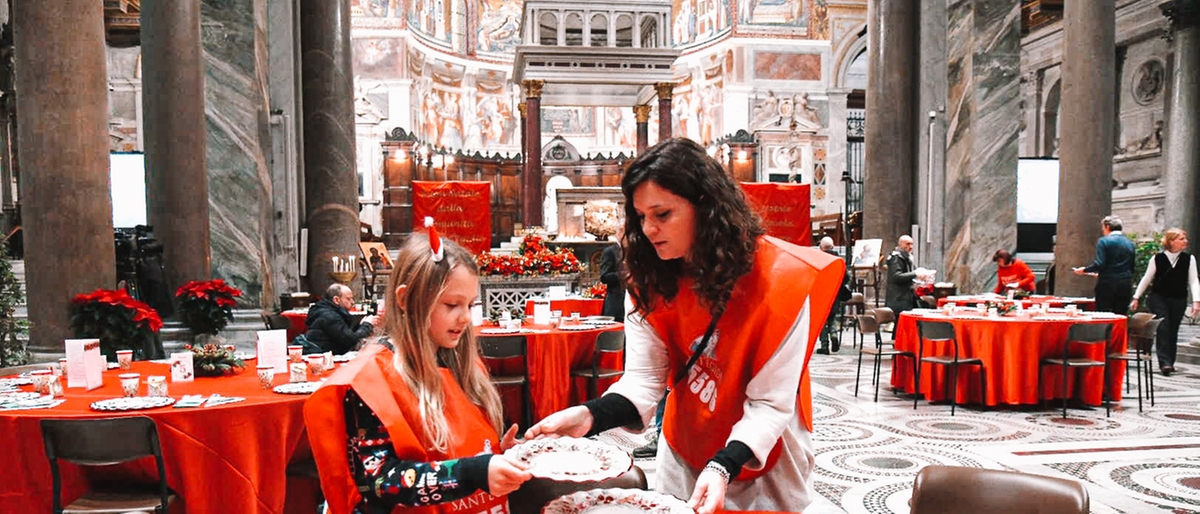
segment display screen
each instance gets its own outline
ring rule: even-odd
[[[115,152],[110,154],[110,175],[111,185],[110,189],[112,201],[114,228],[132,228],[138,225],[147,225],[145,158],[144,154],[140,152]]]
[[[1059,159],[1019,159],[1017,174],[1017,223],[1056,223],[1058,216],[1059,167]]]

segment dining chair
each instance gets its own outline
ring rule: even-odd
[[[930,295],[923,295],[919,298],[926,308],[937,308],[937,300],[934,296]]]
[[[482,336],[478,338],[483,360],[487,363],[494,364],[488,369],[495,369],[501,366],[503,361],[520,358],[522,370],[520,374],[491,374],[491,381],[498,387],[519,386],[521,390],[523,417],[525,425],[521,428],[526,429],[532,425],[532,405],[528,374],[527,339],[525,335],[510,335],[506,336]]]
[[[873,372],[872,383],[875,387],[874,400],[877,403],[883,356],[890,356],[894,363],[896,358],[901,357],[909,358],[913,364],[915,373],[915,353],[907,351],[897,350],[893,347],[885,346],[880,335],[878,322],[874,316],[864,314],[856,317],[858,322],[857,327],[864,340],[859,352],[858,366],[856,374],[855,391],[854,396],[858,395],[861,367],[864,354],[873,355]],[[868,336],[873,336],[875,343],[874,347],[868,348],[865,341]]]
[[[123,513],[133,511],[149,511],[165,514],[177,496],[168,489],[164,463],[155,422],[151,418],[143,416],[90,419],[44,419],[40,421],[45,453],[49,461],[52,481],[52,504],[54,514],[87,513]],[[126,462],[153,455],[157,466],[157,488],[143,488],[133,486],[89,492],[64,507],[62,503],[62,483],[58,464],[60,460],[86,466],[104,466]]]
[[[533,478],[525,482],[515,491],[509,494],[508,498],[510,514],[540,514],[545,505],[562,496],[576,492],[597,489],[633,489],[648,490],[648,480],[643,470],[635,464],[630,470],[617,477],[601,481],[588,481],[582,482],[558,481],[545,478]]]
[[[1071,370],[1082,368],[1100,367],[1104,374],[1105,379],[1102,385],[1102,395],[1106,410],[1106,416],[1111,416],[1111,406],[1108,399],[1107,386],[1106,360],[1097,360],[1084,357],[1071,357],[1071,350],[1073,346],[1084,346],[1101,345],[1101,350],[1107,352],[1108,343],[1111,339],[1113,325],[1109,323],[1091,323],[1077,322],[1070,326],[1067,336],[1062,345],[1062,357],[1041,359],[1038,372],[1038,385],[1037,394],[1042,395],[1042,369],[1047,366],[1060,366],[1062,386],[1061,388],[1063,417],[1067,418],[1068,382],[1072,377]]]
[[[1088,514],[1090,510],[1089,495],[1086,488],[1078,481],[1012,471],[937,465],[930,465],[921,469],[914,481],[910,505],[910,514]]]
[[[572,370],[570,375],[588,378],[588,399],[596,398],[598,394],[598,380],[618,377],[624,374],[624,369],[605,368],[601,366],[603,360],[605,356],[618,354],[623,352],[625,347],[625,336],[624,331],[602,331],[597,337],[590,367]]]
[[[261,314],[266,330],[271,330],[286,329],[290,328],[290,322],[287,317],[286,317],[281,314],[269,314],[263,313]]]
[[[1162,318],[1154,318],[1152,313],[1138,313],[1129,319],[1128,332],[1128,350],[1124,352],[1116,352],[1108,354],[1106,358],[1106,363],[1112,361],[1125,361],[1127,365],[1125,375],[1126,393],[1129,389],[1129,371],[1128,364],[1133,362],[1136,367],[1139,413],[1143,408],[1143,397],[1142,378],[1144,373],[1147,379],[1148,390],[1146,394],[1150,399],[1152,407],[1154,406],[1152,352],[1158,326],[1162,322]]]
[[[893,333],[893,340],[894,338],[895,327],[894,325],[897,319],[896,315],[892,309],[887,307],[877,307],[872,310],[872,312],[878,322],[881,329],[888,324],[893,324],[891,329]],[[892,341],[888,341],[884,344],[892,344]]]
[[[947,396],[952,400],[951,415],[954,416],[957,403],[957,381],[959,368],[963,366],[978,366],[980,378],[980,395],[981,403],[986,404],[986,378],[983,361],[979,358],[963,358],[960,354],[960,346],[952,323],[943,321],[919,320],[917,321],[918,333],[918,348],[914,373],[914,411],[921,395],[920,384],[921,363],[945,366],[949,368],[949,379],[945,384]],[[924,356],[923,349],[926,340],[933,342],[948,342],[953,349],[953,353]]]

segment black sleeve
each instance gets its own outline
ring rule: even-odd
[[[912,286],[912,280],[917,276],[915,272],[900,273],[900,264],[901,260],[898,256],[892,255],[888,260],[889,283],[900,286]]]
[[[600,267],[600,278],[601,282],[610,287],[612,287],[619,284],[620,279],[618,271],[619,269],[619,260],[617,257],[618,252],[614,251],[613,247],[608,247],[602,253]]]
[[[728,443],[726,447],[719,451],[710,461],[719,465],[726,469],[730,476],[730,481],[736,478],[746,463],[750,461],[753,457],[752,451],[741,441],[733,440]]]
[[[583,404],[591,413],[593,417],[593,425],[587,436],[595,435],[616,427],[627,427],[637,431],[643,429],[641,418],[635,406],[624,396],[614,393],[610,393],[588,401]]]
[[[425,462],[406,461],[397,457],[386,429],[376,415],[352,389],[347,392],[344,405],[351,472],[363,500],[358,509],[364,514],[389,513],[397,506],[418,507],[459,500],[487,488],[487,471],[492,455],[488,454],[452,460]]]
[[[353,331],[341,316],[328,315],[319,317],[311,328],[318,328],[327,335],[330,345],[330,350],[337,354],[345,353],[356,348],[359,341],[371,335],[373,328],[370,323],[360,323],[359,327]]]

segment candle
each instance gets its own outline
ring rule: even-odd
[[[332,259],[333,266],[335,271],[339,270],[338,256],[333,256]]]

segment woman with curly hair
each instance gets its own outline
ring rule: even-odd
[[[686,499],[699,514],[709,514],[718,509],[799,512],[811,502],[808,478],[814,466],[811,399],[807,363],[842,280],[845,265],[836,257],[767,236],[740,188],[702,147],[689,140],[673,139],[655,146],[632,163],[621,183],[627,212],[624,245],[628,299],[626,306],[627,365],[625,375],[599,398],[549,416],[526,432],[526,437],[584,436],[621,426],[637,430],[647,425],[663,392],[668,391],[656,475],[658,491]]]

